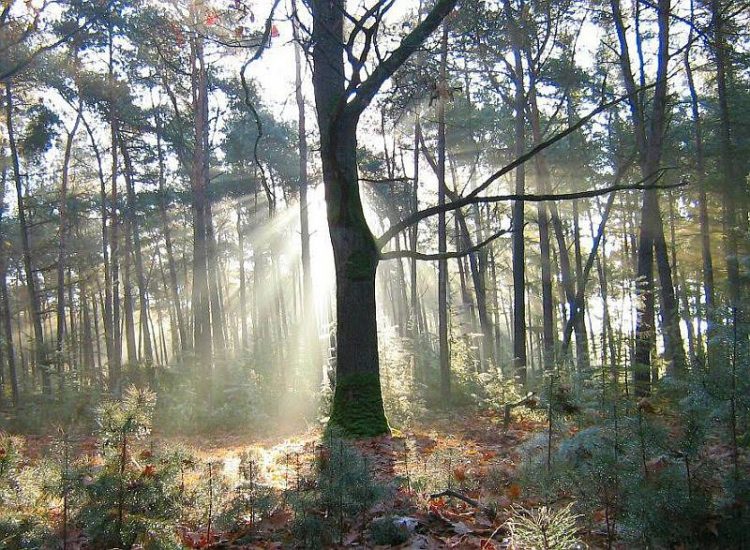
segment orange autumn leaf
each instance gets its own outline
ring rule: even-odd
[[[511,484],[508,488],[507,493],[510,499],[512,500],[516,500],[520,497],[521,493],[521,486],[518,484]]]
[[[466,480],[467,476],[466,468],[463,466],[458,466],[454,468],[453,472],[454,478],[458,481],[462,482]]]
[[[496,457],[497,456],[497,452],[490,450],[488,451],[482,451],[481,455],[483,461],[488,461]]]

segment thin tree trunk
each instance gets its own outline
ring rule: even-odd
[[[3,339],[0,343],[3,347],[4,356],[8,366],[8,376],[10,381],[11,391],[11,398],[13,407],[17,408],[19,404],[19,387],[13,339],[11,311],[9,297],[9,291],[7,281],[7,259],[5,254],[0,250],[0,321]],[[1,196],[5,196],[6,190],[6,178],[7,170],[5,164],[2,168],[2,185],[0,188]],[[0,201],[0,227],[3,227],[2,218],[6,206]],[[5,235],[0,234],[0,238],[5,238]],[[2,370],[2,363],[0,363],[0,370]]]
[[[68,229],[67,208],[69,180],[69,171],[73,142],[82,117],[81,112],[82,106],[80,106],[72,128],[68,134],[65,147],[63,160],[59,204],[59,224],[57,270],[57,297],[56,312],[57,316],[56,347],[56,362],[59,379],[61,396],[63,395],[64,385],[64,355],[65,325],[65,273],[67,265],[67,235]],[[70,329],[72,330],[72,321]]]
[[[578,203],[576,199],[573,201],[573,233],[575,268],[576,290],[576,306],[582,313],[575,318],[578,325],[575,329],[576,335],[576,362],[578,370],[587,369],[590,364],[587,333],[584,318],[584,313],[586,312],[583,271],[582,257],[580,239],[580,228],[578,208]],[[578,298],[579,294],[581,298],[579,302]]]
[[[688,46],[685,50],[684,57],[685,72],[691,99],[691,111],[693,124],[695,148],[695,166],[699,195],[698,200],[701,243],[703,286],[705,298],[705,315],[707,326],[707,340],[713,349],[714,336],[716,321],[716,304],[715,297],[713,263],[710,240],[710,225],[708,211],[708,200],[705,179],[705,161],[702,120],[700,115],[698,97],[694,81],[692,67],[690,60],[690,45],[692,41],[693,30],[691,26],[688,38]],[[691,22],[694,18],[694,10],[693,3],[691,0]],[[703,346],[699,344],[699,351]]]
[[[243,352],[249,348],[249,336],[247,320],[247,307],[245,261],[244,230],[242,223],[241,206],[238,202],[236,209],[237,215],[238,254],[239,272],[239,286],[241,338],[242,348]]]
[[[152,364],[154,357],[151,336],[148,320],[149,315],[148,292],[147,283],[144,271],[140,233],[136,212],[136,198],[133,179],[134,175],[133,168],[127,146],[121,138],[120,143],[123,158],[127,195],[127,213],[132,237],[136,278],[139,300],[139,323],[143,338],[144,349],[143,356],[147,364]]]
[[[657,195],[655,189],[648,189],[643,192],[640,229],[637,255],[638,261],[637,274],[639,301],[637,310],[635,372],[636,392],[641,395],[649,392],[650,372],[652,363],[651,354],[655,346],[654,281],[653,263],[656,258],[659,274],[663,306],[662,325],[666,358],[671,372],[678,375],[685,371],[685,359],[668,253]],[[628,43],[619,0],[610,0],[620,48],[620,63],[625,86],[628,93],[642,175],[650,183],[657,181],[667,118],[667,84],[670,0],[659,0],[657,9],[658,15],[658,61],[656,81],[648,129],[643,107],[639,101],[629,57]],[[636,41],[639,48],[642,37],[636,34]]]
[[[451,392],[450,354],[448,338],[448,313],[447,296],[448,288],[447,259],[438,259],[438,323],[440,378],[441,396],[445,404],[449,403]],[[445,205],[446,195],[446,140],[445,117],[445,105],[447,98],[444,92],[447,87],[446,71],[448,47],[448,27],[444,23],[441,38],[440,71],[438,87],[439,92],[437,117],[438,121],[437,167],[438,171],[438,205]],[[438,253],[444,255],[447,251],[446,214],[442,211],[438,217]]]
[[[413,182],[411,192],[411,208],[413,214],[419,210],[418,196],[420,169],[419,156],[421,136],[420,118],[419,111],[415,113],[414,133],[413,170]],[[410,293],[411,319],[413,335],[415,338],[424,328],[420,322],[420,309],[418,295],[417,261],[416,257],[412,257],[410,261]],[[418,224],[414,224],[409,231],[409,245],[411,250],[417,250],[418,240]]]
[[[526,342],[525,293],[524,201],[518,200],[513,202],[512,211],[512,224],[513,232],[512,241],[513,299],[513,335],[514,365],[515,376],[522,385],[526,385],[526,365],[527,361]],[[522,44],[521,34],[509,0],[504,1],[506,14],[510,23],[510,37],[514,60],[514,71],[512,77],[515,89],[514,106],[515,111],[514,130],[516,157],[520,157],[525,151],[525,116],[526,96],[524,88],[524,73],[521,50]],[[515,194],[525,193],[525,169],[523,163],[515,171]]]
[[[126,210],[124,219],[125,239],[125,251],[123,269],[123,283],[124,315],[126,346],[128,362],[131,366],[140,360],[135,330],[134,305],[135,300],[133,293],[131,270],[133,253],[131,222]]]
[[[117,396],[121,395],[122,345],[121,313],[119,269],[119,240],[118,188],[117,184],[118,170],[118,122],[115,98],[110,97],[110,121],[111,163],[111,199],[110,245],[112,314],[111,318],[112,328],[112,355],[108,364],[109,386],[110,392]],[[108,66],[108,80],[113,93],[115,89],[114,65],[113,30],[110,26],[108,38],[109,61]],[[103,219],[103,231],[106,226],[104,217]]]
[[[13,176],[16,189],[18,216],[20,228],[24,271],[34,332],[35,366],[42,371],[42,387],[44,395],[52,395],[51,380],[46,358],[40,301],[36,286],[36,280],[33,268],[29,234],[20,166],[13,122],[13,100],[12,89],[10,81],[6,81],[5,85],[6,99],[6,121]]]
[[[302,271],[302,297],[303,351],[308,368],[313,369],[320,363],[320,352],[318,347],[313,296],[310,244],[308,192],[308,153],[305,100],[302,89],[303,84],[302,75],[302,62],[301,47],[299,43],[295,41],[295,97],[297,105],[298,117],[299,196],[300,236]],[[295,22],[294,32],[297,37],[298,30]]]
[[[207,258],[207,264],[209,279],[209,298],[211,309],[211,328],[212,342],[214,353],[224,354],[226,347],[226,327],[223,304],[221,297],[219,269],[218,248],[213,221],[213,209],[210,199],[206,204],[206,216]]]
[[[156,136],[160,193],[159,206],[163,236],[164,236],[170,285],[169,290],[175,313],[177,328],[177,335],[179,339],[179,347],[183,352],[191,348],[185,321],[179,291],[176,263],[174,257],[173,245],[169,221],[167,213],[167,194],[165,182],[164,155],[161,139],[161,118],[156,116]]]
[[[732,65],[730,57],[730,46],[727,40],[728,33],[723,11],[724,7],[719,0],[711,0],[709,7],[712,15],[713,29],[713,51],[716,64],[716,80],[719,110],[719,156],[723,195],[723,215],[724,251],[727,274],[729,304],[736,312],[739,337],[738,346],[741,356],[745,356],[747,345],[747,330],[745,326],[745,309],[742,302],[742,284],[740,270],[740,243],[742,233],[739,221],[742,216],[747,219],[740,183],[741,178],[737,173],[735,158],[735,147],[733,141],[733,124],[731,120],[728,93],[728,84],[732,77]]]

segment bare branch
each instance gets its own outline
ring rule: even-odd
[[[488,202],[494,202],[502,200],[566,200],[578,197],[559,195],[546,195],[547,198],[539,199],[542,195],[512,195],[498,196],[491,200],[483,199],[477,200],[480,193],[498,179],[526,162],[542,151],[560,141],[586,124],[597,115],[629,99],[632,94],[626,94],[608,102],[602,103],[583,117],[579,121],[534,147],[484,180],[480,185],[462,199],[422,210],[411,215],[389,228],[377,241],[381,248],[394,236],[409,227],[428,217],[475,203]],[[635,93],[639,93],[656,85],[652,83],[635,91]],[[605,194],[618,189],[612,189],[597,192],[601,194]]]
[[[440,24],[443,20],[455,7],[457,0],[438,0],[427,16],[427,17],[405,36],[393,53],[376,67],[371,74],[358,88],[355,96],[344,108],[344,117],[358,118],[373,99],[385,81],[391,77],[395,72],[420,46],[426,39]]]
[[[409,250],[395,250],[381,253],[380,260],[386,260],[402,258],[413,258],[419,260],[430,261],[446,259],[453,259],[463,257],[478,251],[492,242],[501,236],[513,232],[513,227],[506,229],[502,229],[494,233],[484,240],[468,248],[456,251],[443,253],[438,253],[432,254]]]

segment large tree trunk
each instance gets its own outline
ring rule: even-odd
[[[343,0],[318,0],[313,3],[314,27],[313,80],[321,139],[321,154],[329,228],[335,263],[337,328],[336,349],[336,386],[330,418],[330,425],[356,436],[377,435],[388,431],[382,400],[379,371],[375,292],[375,278],[379,254],[374,238],[366,224],[358,186],[356,139],[357,118],[342,118],[340,104],[344,90],[343,41]]]
[[[383,408],[379,374],[375,296],[375,277],[380,255],[378,244],[367,226],[362,206],[358,181],[356,132],[359,118],[385,80],[415,51],[455,5],[456,0],[439,0],[427,16],[386,60],[382,61],[357,91],[350,103],[345,92],[346,80],[343,34],[346,0],[313,0],[313,82],[320,133],[321,153],[329,230],[333,248],[336,275],[337,347],[337,378],[330,423],[353,435],[376,435],[389,431]],[[356,86],[360,73],[349,83]]]

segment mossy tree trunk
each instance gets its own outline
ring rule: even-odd
[[[344,64],[346,43],[344,37],[345,0],[314,0],[312,4],[313,22],[313,81],[321,145],[321,155],[329,231],[333,249],[336,276],[337,347],[336,389],[329,423],[351,436],[369,436],[387,433],[388,427],[384,412],[380,385],[375,294],[375,276],[380,256],[379,247],[366,222],[360,195],[357,168],[357,126],[361,115],[383,84],[409,57],[437,27],[445,16],[452,10],[457,0],[439,0],[425,19],[403,39],[398,47],[370,71],[369,76],[363,80],[360,71],[366,60],[362,59],[348,80]]]

